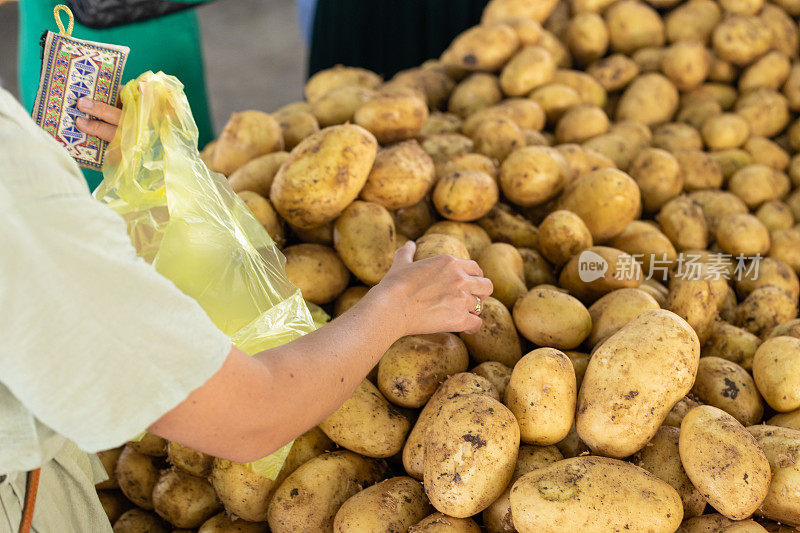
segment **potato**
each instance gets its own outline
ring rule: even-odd
[[[742,73],[739,79],[739,90],[743,92],[753,89],[764,87],[779,90],[788,77],[790,69],[790,60],[782,52],[774,51],[766,54],[745,69]]]
[[[532,19],[521,16],[517,17],[507,18],[501,21],[511,27],[517,34],[521,46],[532,46],[538,44],[541,38],[543,31],[542,25],[538,22]]]
[[[206,481],[173,468],[164,472],[160,477],[153,490],[153,499],[155,511],[163,518],[178,528],[191,528],[199,526],[213,515],[220,507],[213,487]]]
[[[464,118],[479,110],[502,101],[502,93],[497,76],[486,73],[474,73],[458,84],[451,94],[448,103],[448,110],[457,115]]]
[[[481,329],[476,334],[461,333],[460,337],[466,345],[472,359],[479,362],[496,361],[512,368],[522,356],[521,344],[511,314],[506,306],[500,301],[489,296],[481,302],[483,309],[481,313],[482,323]]]
[[[394,409],[375,386],[367,380],[363,380],[350,398],[346,401],[333,413],[319,424],[319,428],[335,443],[347,449],[368,457],[380,458],[392,456],[400,451],[410,427],[408,419]]]
[[[710,54],[701,41],[679,41],[666,48],[661,59],[661,68],[665,76],[680,90],[684,91],[697,87],[705,81],[708,75],[711,61]]]
[[[239,519],[231,519],[225,513],[221,513],[214,516],[208,520],[198,529],[198,533],[264,533],[267,529],[267,525],[263,523],[250,522]]]
[[[672,241],[678,251],[690,249],[705,249],[707,245],[708,233],[707,224],[700,205],[687,196],[679,196],[667,202],[656,217],[664,234]]]
[[[573,256],[583,250],[592,246],[592,236],[585,224],[579,216],[569,211],[563,210],[557,210],[548,215],[539,226],[539,246],[544,256],[551,262],[557,265],[565,263]]]
[[[228,513],[248,521],[259,522],[266,519],[270,496],[277,486],[276,481],[256,473],[251,470],[246,464],[233,462],[222,459],[214,458],[209,479],[220,500]]]
[[[214,152],[216,148],[216,140],[213,140],[208,143],[205,146],[199,153],[201,159],[207,168],[211,169],[213,160]]]
[[[681,528],[677,531],[680,533],[711,533],[722,532],[728,526],[737,523],[718,513],[713,513],[692,517],[682,523]]]
[[[568,181],[572,181],[592,171],[604,168],[616,168],[615,164],[611,159],[597,151],[590,148],[586,148],[576,144],[569,143],[558,145],[555,147],[565,159],[569,168],[569,174]]]
[[[497,183],[493,177],[483,172],[466,170],[453,173],[443,177],[437,182],[432,194],[432,198],[438,212],[447,219],[463,222],[476,220],[485,216],[498,200],[499,194]]]
[[[756,522],[752,520],[744,520],[735,522],[730,525],[725,527],[722,531],[724,533],[763,533],[767,531],[766,529]]]
[[[139,453],[155,457],[162,457],[166,455],[167,440],[146,431],[140,439],[128,442],[127,445],[135,451]]]
[[[513,246],[506,243],[494,243],[484,249],[477,261],[483,272],[484,276],[491,280],[494,287],[493,296],[508,308],[512,308],[519,297],[523,295],[527,290],[524,278],[523,264],[521,255]]]
[[[432,109],[438,109],[446,102],[455,85],[454,81],[447,75],[444,68],[426,68],[418,67],[398,72],[394,77],[381,88],[382,92],[406,89],[412,89],[424,94],[427,106]]]
[[[275,176],[282,165],[289,157],[289,153],[280,151],[267,154],[257,157],[249,161],[232,173],[229,177],[229,182],[234,192],[251,191],[265,197],[269,196],[271,186]]]
[[[569,68],[572,64],[572,59],[570,55],[569,50],[565,44],[554,34],[547,29],[543,29],[537,45],[547,50],[553,58],[557,66],[561,68]]]
[[[698,132],[706,120],[723,112],[721,105],[715,100],[709,98],[707,99],[698,99],[697,101],[685,103],[681,106],[676,118],[677,122],[683,122],[693,127]]]
[[[463,134],[472,137],[480,123],[489,118],[503,118],[511,120],[522,130],[541,130],[545,122],[545,115],[543,110],[537,102],[526,98],[509,98],[498,104],[478,110],[469,116],[464,122],[462,129]]]
[[[761,165],[750,165],[736,172],[729,181],[729,190],[738,196],[752,209],[757,207],[764,202],[782,197],[789,191],[790,181],[786,175],[771,168]]]
[[[704,279],[703,274],[687,273],[687,279],[673,278],[670,284],[670,290],[665,307],[688,322],[697,334],[702,344],[710,336],[710,331],[718,315],[719,309],[718,296],[715,292],[715,286],[710,280]],[[720,283],[726,283],[723,278]]]
[[[367,285],[376,285],[391,267],[395,249],[395,231],[393,219],[388,211],[381,205],[369,202],[357,201],[348,206],[334,224],[334,246],[345,266]]]
[[[800,283],[794,271],[785,263],[773,258],[765,257],[758,260],[758,268],[748,269],[740,273],[736,280],[736,286],[737,292],[741,297],[745,297],[757,288],[768,285],[772,285],[781,288],[794,298],[796,299],[800,293]]]
[[[691,392],[704,403],[722,409],[732,416],[743,425],[751,425],[760,421],[763,417],[764,405],[755,383],[747,371],[735,363],[718,357],[701,357],[696,381]]]
[[[800,272],[800,229],[795,228],[774,231],[771,235],[771,245],[769,255],[784,262],[793,268],[796,272]]]
[[[742,255],[749,257],[766,254],[769,250],[770,246],[769,232],[759,219],[749,214],[732,214],[725,217],[720,221],[716,236],[717,243],[722,250],[734,256]]]
[[[541,446],[521,445],[514,472],[510,482],[503,494],[482,513],[484,526],[489,533],[512,533],[516,531],[513,524],[510,505],[510,492],[514,482],[522,476],[533,470],[549,465],[563,458],[558,449],[553,446],[539,447]]]
[[[548,123],[556,123],[567,110],[582,103],[581,95],[572,87],[564,84],[550,83],[536,89],[531,93],[530,98],[538,104],[545,114]]]
[[[456,37],[442,55],[441,60],[444,65],[459,67],[467,70],[490,71],[497,71],[514,54],[519,44],[519,40],[515,31],[508,25],[501,23],[493,23],[470,28]]]
[[[781,201],[777,200],[770,200],[763,203],[757,210],[755,215],[767,229],[770,233],[776,230],[790,229],[794,224],[794,218],[788,205]]]
[[[422,485],[412,478],[401,476],[388,479],[374,485],[356,494],[343,503],[335,517],[332,530],[337,533],[354,532],[366,532],[404,531],[421,520],[433,510],[425,495]]]
[[[110,523],[114,523],[131,507],[131,503],[127,500],[121,492],[117,490],[98,490],[97,494],[104,511],[109,520]]]
[[[114,533],[168,533],[172,528],[167,525],[161,518],[152,513],[149,513],[141,509],[135,508],[127,511],[114,523],[113,529]]]
[[[639,69],[643,73],[660,72],[660,69],[664,51],[664,47],[646,47],[638,50],[631,55],[631,57]]]
[[[539,287],[533,289],[519,298],[514,306],[513,313],[514,321],[521,334],[533,343],[542,346],[548,346],[560,349],[572,349],[578,346],[589,334],[592,328],[591,318],[588,311],[579,300],[561,291],[548,288]]]
[[[446,515],[442,513],[437,512],[430,515],[415,525],[408,529],[408,533],[480,533],[480,528],[471,518],[457,518]]]
[[[646,211],[652,212],[660,209],[665,203],[679,195],[683,187],[683,177],[679,163],[674,156],[665,150],[654,148],[645,148],[638,153],[631,163],[629,170],[629,174],[636,182],[641,192],[643,207]]]
[[[424,473],[425,438],[441,407],[448,401],[457,397],[478,394],[485,394],[496,400],[499,399],[498,392],[492,383],[485,378],[472,373],[461,373],[448,377],[436,391],[422,410],[412,430],[409,434],[404,446],[402,455],[403,465],[408,474],[418,480],[422,480]]]
[[[497,166],[493,160],[484,155],[475,153],[463,153],[454,155],[447,159],[439,162],[436,166],[436,178],[440,178],[456,172],[467,171],[478,171],[483,172],[497,179],[498,171]]]
[[[621,288],[604,296],[591,305],[588,310],[592,323],[592,329],[588,339],[589,346],[597,346],[643,312],[647,310],[660,308],[659,304],[652,296],[638,289]]]
[[[602,243],[618,235],[638,214],[640,207],[639,191],[635,181],[623,172],[612,169],[602,169],[588,173],[567,185],[559,201],[559,208],[574,212],[583,220],[591,233],[594,242]]]
[[[525,95],[534,89],[549,82],[552,78],[556,68],[555,62],[547,50],[539,46],[528,46],[523,48],[512,57],[504,67],[499,77],[500,85],[504,93],[509,96],[520,96]]]
[[[228,176],[248,162],[258,156],[269,153],[283,150],[284,146],[283,135],[280,125],[273,117],[260,111],[251,110],[232,114],[215,145],[212,162],[212,170]]]
[[[551,267],[538,251],[527,248],[519,248],[518,250],[523,260],[523,269],[526,287],[531,288],[543,284],[555,284],[556,281]]]
[[[694,191],[706,189],[719,189],[723,182],[723,176],[721,168],[709,154],[700,150],[680,150],[674,154],[681,168],[683,179],[683,186],[685,191]]]
[[[736,310],[735,321],[736,325],[762,338],[774,327],[779,324],[795,317],[797,313],[797,300],[780,288],[768,285],[753,290],[739,305]]]
[[[653,131],[653,147],[663,149],[674,154],[680,151],[687,150],[701,150],[703,147],[703,141],[699,131],[690,125],[679,122],[671,122],[656,127]]]
[[[466,371],[469,363],[467,348],[457,336],[449,333],[405,336],[396,341],[382,357],[378,366],[378,387],[386,398],[395,405],[414,408],[422,407],[433,394],[441,381],[453,374]]]
[[[640,221],[633,221],[622,233],[613,240],[611,244],[616,248],[628,254],[641,264],[643,274],[648,278],[655,278],[662,281],[666,279],[668,271],[678,258],[677,252],[668,237],[663,233],[652,223]]]
[[[441,234],[453,237],[461,241],[467,249],[470,257],[476,259],[485,248],[491,244],[491,240],[488,234],[479,225],[447,220],[433,224],[426,232],[426,234]]]
[[[509,154],[518,148],[525,146],[525,138],[523,132],[515,122],[507,118],[497,117],[487,119],[479,123],[474,132],[472,138],[475,152],[477,152],[502,162]]]
[[[752,164],[753,162],[752,157],[746,151],[739,149],[734,149],[730,150],[724,150],[711,153],[711,157],[717,164],[722,172],[723,178],[726,182],[738,171]]]
[[[427,198],[422,201],[407,208],[402,208],[392,212],[392,215],[395,221],[396,232],[405,235],[411,239],[416,239],[422,236],[428,228],[434,224],[436,220],[436,214],[429,200]]]
[[[540,445],[554,444],[564,439],[573,423],[577,393],[575,372],[571,362],[565,354],[553,348],[541,348],[531,352],[522,358],[514,368],[505,395],[505,403],[519,422],[520,437],[523,442]]]
[[[688,393],[694,381],[700,356],[700,345],[696,334],[683,319],[666,310],[650,310],[642,313],[605,341],[597,348],[588,365],[579,394],[576,426],[579,437],[596,453],[623,458],[642,449],[654,435],[676,402]],[[626,371],[635,362],[637,373],[633,374]],[[653,335],[653,331],[658,331],[658,338]]]
[[[313,104],[317,100],[331,91],[337,88],[347,86],[355,86],[364,87],[370,89],[375,89],[381,84],[382,80],[380,76],[368,70],[356,67],[347,67],[340,65],[320,71],[311,76],[305,85],[304,92],[307,101]]]
[[[243,190],[237,193],[256,219],[264,228],[276,244],[277,246],[282,247],[285,243],[285,234],[282,221],[278,216],[270,203],[267,199],[255,192]]]
[[[565,159],[558,151],[549,147],[529,146],[513,151],[503,162],[500,169],[499,183],[504,194],[509,200],[518,205],[525,206],[539,205],[555,197],[563,188],[567,180],[567,165]]]
[[[449,159],[454,156],[463,155],[474,150],[474,141],[468,137],[457,133],[444,133],[428,135],[419,138],[423,149],[433,160],[435,166]]]
[[[633,81],[624,92],[619,102],[616,113],[617,120],[637,120],[649,125],[657,124],[669,121],[677,110],[678,104],[678,93],[674,85],[664,76],[654,73],[649,73],[640,76]]]
[[[451,516],[464,518],[474,515],[489,506],[505,489],[514,471],[520,440],[520,431],[513,414],[501,402],[482,394],[472,394],[453,398],[443,403],[427,431],[424,442],[424,484],[426,493],[435,508]]]
[[[604,111],[598,107],[590,104],[585,104],[573,107],[566,111],[559,121],[555,131],[558,143],[579,143],[606,132],[609,126],[609,121]]]
[[[708,339],[703,348],[703,356],[722,358],[737,364],[746,370],[751,370],[753,357],[761,342],[759,338],[745,330],[723,321],[716,321],[710,331]]]
[[[772,477],[767,495],[758,511],[760,515],[789,525],[796,526],[800,525],[800,431],[782,427],[760,425],[749,427],[748,431],[753,435],[768,459],[772,472]]]
[[[683,503],[684,518],[701,515],[707,504],[702,493],[693,486],[682,466],[679,451],[679,439],[680,431],[678,427],[661,426],[649,444],[635,456],[634,464],[646,470],[671,486],[678,492]]]
[[[479,364],[470,371],[477,375],[485,378],[493,384],[497,390],[500,398],[503,398],[512,374],[512,369],[500,362],[490,360]]]
[[[777,426],[785,427],[796,430],[800,430],[800,409],[787,413],[780,413],[775,415],[768,420],[766,424]]]
[[[693,485],[699,489],[714,508],[729,519],[738,520],[748,517],[760,506],[767,494],[770,482],[770,468],[767,458],[752,435],[730,415],[718,408],[704,405],[695,408],[688,412],[681,423],[679,447],[682,464]]]
[[[770,407],[780,412],[787,412],[800,408],[800,340],[794,337],[778,336],[768,339],[757,349],[753,361],[753,376],[760,392]]]
[[[717,3],[711,0],[699,0],[701,1],[684,3],[674,9],[666,18],[665,23],[668,42],[695,40],[702,42],[708,41],[714,28],[719,22],[721,18],[721,11]]]
[[[380,204],[388,209],[393,210],[411,206],[421,201],[430,190],[435,181],[435,171],[432,159],[420,146],[416,140],[408,140],[380,150],[377,155],[365,185],[361,192],[361,196],[364,200]]]
[[[663,46],[665,38],[665,29],[662,21],[655,10],[643,3],[633,0],[623,0],[614,4],[606,11],[604,15],[608,29],[610,46],[613,51],[630,54],[641,48],[649,46]]]
[[[568,23],[564,37],[566,43],[572,55],[580,64],[587,65],[604,56],[609,44],[609,34],[605,23],[602,17],[595,13],[585,12],[576,14]]]
[[[282,131],[285,150],[291,150],[305,138],[320,130],[319,124],[315,116],[310,111],[284,110],[272,114],[273,118],[277,121]]]
[[[335,515],[345,501],[364,488],[382,479],[383,468],[373,461],[348,451],[337,451],[320,455],[308,461],[287,477],[275,492],[268,509],[268,520],[271,531],[275,533],[305,531],[332,532]]]
[[[153,502],[152,493],[158,479],[159,473],[150,456],[142,454],[134,450],[130,445],[125,445],[118,459],[115,470],[115,476],[122,492],[129,500],[142,509],[153,510]]]
[[[598,81],[590,75],[584,72],[574,70],[562,69],[558,69],[553,76],[552,83],[555,84],[565,85],[575,90],[579,95],[581,99],[581,103],[592,104],[602,108],[606,105],[607,97],[606,91]]]
[[[735,215],[748,214],[748,209],[745,203],[738,197],[730,192],[711,189],[692,191],[691,193],[687,196],[701,207],[710,234],[715,235],[719,230],[721,222],[726,216]],[[713,257],[713,259],[718,259],[718,257]]]
[[[537,22],[544,22],[552,12],[557,3],[555,0],[546,0],[538,2],[532,2],[528,0],[493,0],[488,2],[483,12],[481,19],[481,24],[506,21],[507,19],[520,17],[532,19]]]
[[[781,132],[790,121],[787,99],[776,91],[766,88],[758,88],[744,94],[737,100],[735,109],[737,113],[745,118],[749,123],[751,135],[771,137]]]
[[[416,92],[396,92],[392,93],[378,94],[360,106],[355,112],[353,118],[355,123],[372,133],[379,142],[384,144],[407,139],[416,135],[420,132],[428,118],[428,109],[424,99]]]
[[[312,229],[335,219],[357,196],[366,181],[377,151],[377,142],[369,132],[354,124],[327,128],[307,138],[294,149],[275,177],[271,190],[270,198],[274,207],[289,223],[302,229]]]
[[[95,485],[96,489],[101,490],[119,488],[119,484],[115,474],[117,462],[123,449],[123,447],[116,448],[98,452],[97,455],[101,462],[108,477],[108,479]]]
[[[758,17],[739,15],[733,15],[721,21],[714,30],[712,37],[713,50],[717,56],[736,65],[746,65],[769,50],[772,38],[770,31]]]
[[[588,456],[566,459],[528,473],[515,482],[510,495],[512,517],[517,530],[523,533],[554,533],[566,531],[622,531],[627,529],[645,531],[675,531],[680,524],[683,513],[680,495],[668,484],[643,469],[615,459]],[[644,500],[641,494],[648,494]]]
[[[603,246],[594,246],[572,257],[562,270],[559,279],[559,285],[568,290],[578,298],[586,302],[591,302],[612,291],[623,287],[636,288],[641,284],[643,277],[640,265],[629,255],[619,250]]]
[[[376,92],[370,88],[358,85],[346,85],[339,87],[333,88],[313,101],[311,111],[317,119],[321,127],[325,127],[343,124],[352,121],[356,110],[369,100],[376,96]]]
[[[417,261],[445,254],[464,259],[469,260],[470,256],[469,252],[463,242],[456,238],[449,235],[436,233],[431,233],[423,236],[416,241],[417,247],[413,260]]]
[[[659,282],[653,279],[645,279],[637,288],[650,295],[656,300],[660,307],[664,308],[668,295],[668,289]]]
[[[741,147],[749,137],[749,125],[747,121],[739,115],[732,113],[724,113],[709,118],[703,125],[702,130],[703,138],[707,146],[712,149],[726,149]]]
[[[786,336],[800,338],[800,319],[794,319],[779,324],[772,329],[769,333],[768,338],[772,338],[778,336]]]
[[[285,248],[286,262],[285,270],[290,282],[300,288],[305,300],[320,305],[329,303],[337,298],[346,289],[351,275],[342,261],[334,250],[326,246],[315,244],[299,244]]]
[[[213,461],[213,457],[204,453],[182,445],[176,442],[169,442],[167,449],[168,459],[171,464],[182,471],[198,477],[206,477],[210,474]]]
[[[431,111],[427,120],[420,133],[421,135],[445,133],[456,133],[460,131],[463,124],[462,119],[455,114],[436,111]]]
[[[598,60],[589,65],[586,71],[598,81],[606,91],[614,91],[622,89],[635,79],[640,71],[639,67],[635,61],[624,55],[616,53]]]

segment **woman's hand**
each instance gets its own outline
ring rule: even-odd
[[[445,254],[413,263],[415,248],[414,242],[409,242],[396,252],[394,264],[373,292],[378,293],[383,305],[388,305],[394,313],[398,324],[402,325],[402,335],[465,331],[473,334],[480,329],[482,322],[479,316],[475,314],[478,298],[482,301],[493,293],[492,281],[483,277],[482,271],[476,262],[456,258]]]
[[[95,136],[106,141],[111,142],[117,130],[121,116],[121,109],[104,103],[99,101],[84,97],[78,100],[78,109],[85,112],[91,116],[96,117],[98,120],[89,119],[80,117],[76,119],[76,125],[79,130],[87,134]]]

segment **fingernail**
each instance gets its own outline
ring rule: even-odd
[[[79,99],[78,103],[79,107],[81,107],[87,109],[91,109],[93,105],[93,100],[87,97],[83,97]]]
[[[83,126],[84,127],[88,125],[88,121],[87,119],[82,117],[78,117],[76,120],[76,122],[79,126]]]

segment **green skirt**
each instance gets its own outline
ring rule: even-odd
[[[367,68],[382,75],[388,79],[400,70],[418,66],[429,59],[438,58],[456,35],[479,22],[481,14],[488,0],[318,0],[313,27],[308,76],[337,64]]]

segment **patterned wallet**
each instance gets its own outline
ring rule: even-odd
[[[43,39],[43,62],[39,87],[32,114],[34,121],[64,146],[81,167],[101,170],[107,143],[97,137],[84,134],[75,126],[75,118],[88,116],[77,108],[77,100],[83,96],[112,105],[116,104],[121,78],[129,48],[81,40],[62,34],[47,32]]]

